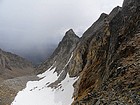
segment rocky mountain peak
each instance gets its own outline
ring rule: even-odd
[[[48,59],[43,63],[37,67],[37,73],[41,73],[45,71],[53,65],[53,67],[56,67],[55,72],[57,72],[58,76],[59,76],[58,80],[57,80],[49,86],[52,87],[55,85],[55,86],[59,83],[64,80],[68,72],[67,66],[69,61],[72,57],[72,54],[78,43],[80,39],[74,32],[71,28],[70,30],[68,30],[65,34],[65,35],[62,40],[58,45],[58,46],[50,57],[49,59]]]
[[[50,57],[50,58],[46,60],[43,64],[39,65],[37,69],[37,73],[43,72],[44,71],[53,65],[55,61],[56,72],[59,74],[62,70],[62,67],[63,69],[66,63],[69,59],[71,55],[71,54],[77,45],[80,39],[71,28],[70,30],[68,30],[65,34],[63,38],[58,45],[58,46]]]
[[[72,30],[74,29],[69,29],[66,33],[66,35],[71,36],[76,35],[74,31]]]
[[[98,20],[100,20],[105,19],[108,15],[109,14],[103,13],[102,13],[99,18]]]
[[[70,30],[68,30],[65,34],[65,35],[62,40],[58,45],[58,46],[54,52],[53,55],[53,56],[57,55],[63,48],[63,52],[65,49],[67,52],[68,53],[72,47],[72,50],[74,45],[75,47],[75,43],[76,45],[79,41],[79,38],[71,28]]]
[[[75,33],[73,30],[74,29],[72,29],[68,30],[65,34],[65,35],[62,40],[61,42],[64,41],[68,40],[66,41],[72,41],[79,40],[79,38]]]

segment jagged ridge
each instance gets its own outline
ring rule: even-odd
[[[79,80],[74,84],[75,90],[74,96],[75,102],[74,100],[73,105],[84,105],[82,104],[92,105],[105,104],[110,105],[119,104],[126,105],[124,104],[133,105],[133,104],[140,105],[140,82],[139,84],[140,78],[140,44],[139,46],[140,40],[140,22],[139,24],[140,16],[140,0],[124,0],[123,7],[118,7],[114,8],[110,14],[103,13],[97,21],[84,33],[82,37],[79,41],[77,40],[72,50],[73,52],[73,56],[66,69],[65,69],[71,77],[79,76]],[[50,63],[65,61],[65,62],[56,64],[56,67],[62,69],[66,63],[66,62],[70,56],[71,51],[67,51],[64,55],[65,48],[63,49],[59,46],[62,46],[64,42],[62,41],[51,57],[44,64],[39,67],[40,71],[45,70],[50,67]],[[58,69],[55,70],[59,73],[62,72]],[[68,58],[64,58],[68,55]],[[62,56],[61,53],[58,52],[62,52]],[[66,35],[64,38],[65,39]]]

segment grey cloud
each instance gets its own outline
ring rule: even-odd
[[[64,35],[65,31],[71,28],[73,28],[79,36],[97,19],[102,12],[104,12],[109,13],[115,6],[120,5],[122,4],[123,0],[107,0],[109,1],[103,0],[50,0],[0,0],[0,47],[6,50],[14,52],[23,56],[32,54],[35,55],[44,55],[45,51],[47,56],[57,45]]]

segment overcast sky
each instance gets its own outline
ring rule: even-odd
[[[114,7],[119,5],[120,7],[122,4],[123,0],[0,0],[0,48],[17,53],[18,54],[24,55],[26,53],[27,55],[33,51],[35,54],[35,52],[39,54],[44,53],[43,49],[48,50],[48,51],[60,41],[64,35],[65,31],[71,28],[80,36],[91,24],[96,21],[102,12],[109,13]]]

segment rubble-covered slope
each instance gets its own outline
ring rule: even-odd
[[[30,80],[36,80],[38,79],[34,74],[33,76],[34,72],[34,68],[32,64],[30,64],[32,63],[19,56],[11,53],[10,52],[6,52],[0,49],[0,105],[10,105],[10,104],[14,99],[15,95],[16,97],[17,92],[23,89],[24,87],[25,89],[26,83]]]
[[[13,54],[9,52],[6,52],[0,49],[0,81],[3,80],[10,79],[12,78],[21,76],[33,73],[34,69],[32,64],[30,64],[32,63],[28,61],[23,58],[18,56],[18,55]]]
[[[17,77],[12,79],[8,79],[1,82],[0,83],[0,105],[10,105],[19,91],[20,91],[26,87],[26,83],[29,81],[33,81],[38,80],[40,79],[38,77],[34,75],[29,75],[31,76],[27,76]]]

